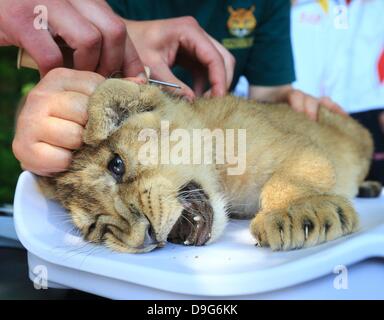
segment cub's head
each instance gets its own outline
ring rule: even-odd
[[[73,162],[68,171],[51,178],[41,178],[40,183],[45,194],[58,201],[68,210],[73,222],[87,241],[103,244],[114,250],[125,252],[146,252],[163,245],[168,241],[190,245],[201,245],[215,240],[222,233],[226,220],[225,206],[215,171],[211,165],[177,165],[161,160],[160,154],[157,161],[143,161],[143,152],[152,151],[153,141],[161,142],[161,121],[169,119],[171,128],[181,127],[187,122],[181,118],[191,110],[192,106],[183,101],[174,99],[164,94],[156,87],[148,85],[139,85],[124,80],[110,79],[100,85],[90,99],[88,108],[89,118],[84,134],[84,146],[74,154]],[[184,108],[184,112],[171,112],[178,109]]]
[[[228,9],[230,16],[227,22],[227,26],[229,31],[233,36],[240,37],[244,37],[249,35],[256,27],[257,21],[253,13],[255,9],[254,5],[248,9],[241,8],[237,9],[233,9],[230,5]]]

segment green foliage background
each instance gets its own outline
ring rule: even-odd
[[[17,70],[16,66],[17,54],[17,48],[9,47],[0,47],[0,204],[12,202],[17,179],[21,171],[20,167],[12,152],[12,141],[14,133],[15,119],[15,114],[20,100],[23,94],[39,80],[39,75],[37,71],[27,69]]]

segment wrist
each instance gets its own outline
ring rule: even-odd
[[[275,98],[276,102],[286,103],[289,102],[289,98],[296,90],[291,85],[287,85],[282,87],[278,90],[275,92]]]
[[[290,95],[295,91],[292,87],[291,85],[285,85],[283,86],[268,87],[256,86],[251,86],[250,89],[250,98],[271,103],[277,103],[288,102],[289,98]]]

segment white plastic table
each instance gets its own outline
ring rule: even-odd
[[[50,287],[72,288],[111,298],[122,299],[275,299],[293,299],[384,298],[384,214],[384,196],[377,199],[356,199],[355,204],[361,218],[361,230],[353,235],[315,247],[287,252],[273,252],[266,248],[255,247],[254,242],[248,230],[248,221],[231,221],[222,238],[213,244],[201,247],[189,247],[171,244],[146,254],[124,254],[112,252],[106,248],[84,242],[69,220],[68,215],[58,204],[43,197],[37,186],[35,177],[30,172],[23,172],[19,179],[14,202],[14,216],[16,229],[19,239],[28,251],[28,261],[31,280],[46,275]],[[339,275],[332,272],[343,270]],[[375,258],[364,262],[367,258]]]

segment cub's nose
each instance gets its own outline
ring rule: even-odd
[[[178,193],[178,199],[183,207],[182,213],[176,222],[168,236],[168,241],[178,244],[201,246],[205,244],[211,237],[211,233],[213,220],[213,210],[208,196],[203,189],[202,186],[194,181],[190,181],[190,182],[181,187]]]
[[[156,235],[153,228],[151,224],[150,223],[145,232],[144,241],[143,243],[144,247],[149,246],[154,244],[158,244],[158,242],[156,238]]]

